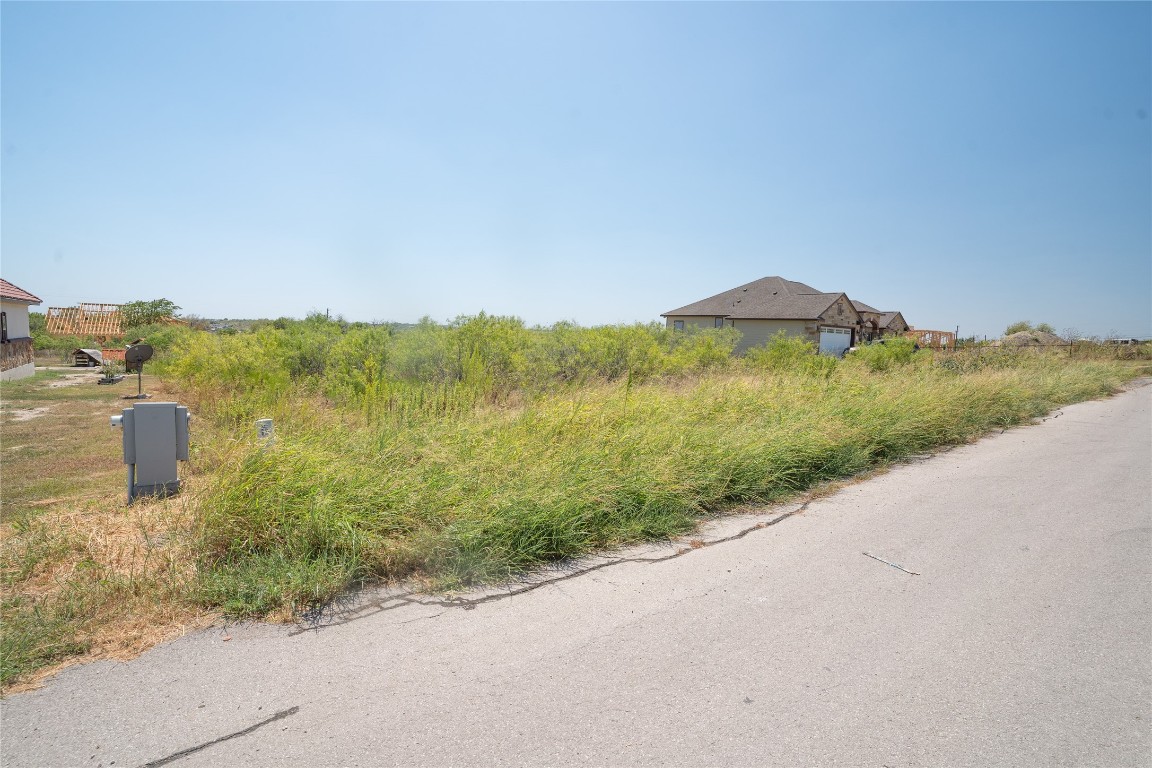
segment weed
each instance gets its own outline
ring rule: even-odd
[[[729,503],[772,500],[938,447],[969,441],[990,429],[1025,423],[1060,403],[1108,394],[1129,374],[1114,365],[1028,357],[985,371],[965,374],[932,366],[932,355],[897,346],[850,362],[823,361],[794,341],[782,337],[748,363],[730,362],[724,370],[639,379],[622,367],[618,381],[592,379],[577,388],[564,379],[513,402],[494,373],[473,389],[478,373],[461,366],[455,383],[433,373],[427,383],[404,380],[372,385],[378,417],[350,425],[346,417],[363,409],[364,399],[305,406],[308,387],[287,389],[280,409],[287,421],[276,449],[263,452],[250,443],[217,474],[201,503],[200,554],[204,601],[242,616],[322,603],[350,585],[418,573],[444,587],[501,579],[523,569],[613,545],[685,533],[707,511]],[[490,353],[467,347],[459,359]]]
[[[618,545],[685,534],[705,515],[730,505],[783,499],[935,448],[969,441],[994,428],[1022,424],[1064,403],[1107,395],[1147,363],[1001,350],[947,355],[912,350],[902,343],[866,348],[842,361],[816,356],[810,344],[781,335],[743,359],[730,356],[739,335],[730,329],[684,333],[653,325],[529,328],[517,319],[479,315],[442,325],[426,320],[409,330],[351,325],[314,315],[302,322],[283,319],[232,335],[179,331],[152,370],[165,372],[163,385],[150,376],[145,388],[190,404],[196,417],[184,495],[122,507],[119,443],[108,431],[107,416],[120,408],[117,387],[78,386],[49,389],[47,377],[3,386],[5,412],[37,403],[49,411],[33,422],[4,417],[1,663],[4,685],[23,684],[36,672],[73,657],[124,654],[201,621],[212,611],[254,617],[309,613],[350,586],[413,577],[442,589],[501,579],[532,566]],[[252,421],[262,416],[276,419],[278,441],[271,447],[257,445]]]

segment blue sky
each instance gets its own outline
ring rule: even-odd
[[[442,320],[483,310],[543,325],[567,318],[586,325],[655,320],[663,312],[767,275],[779,275],[903,313],[914,326],[993,336],[1021,318],[1092,334],[1152,335],[1152,3],[2,3],[2,71],[2,275],[54,306],[165,297],[204,317],[298,317],[324,309],[353,320]]]

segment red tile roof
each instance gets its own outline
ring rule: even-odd
[[[4,299],[32,304],[40,304],[42,300],[30,293],[29,293],[7,281],[0,278],[0,298]]]

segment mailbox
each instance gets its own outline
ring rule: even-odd
[[[121,415],[111,417],[111,426],[122,428],[123,460],[127,467],[128,503],[141,495],[167,496],[179,491],[177,460],[188,460],[190,415],[187,408],[172,402],[140,403],[123,410]]]

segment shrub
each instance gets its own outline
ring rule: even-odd
[[[119,346],[126,342],[141,339],[152,347],[159,354],[168,352],[176,345],[177,341],[195,331],[185,325],[155,323],[125,328],[123,338],[110,341],[109,344]]]
[[[801,337],[790,335],[782,329],[774,335],[765,346],[750,348],[745,355],[746,364],[754,370],[767,370],[777,372],[786,372],[809,373],[827,376],[836,370],[838,361],[835,357],[818,355],[818,345]]]
[[[871,371],[878,372],[888,371],[895,367],[906,365],[911,362],[915,353],[915,343],[913,339],[896,337],[880,340],[876,342],[856,348],[849,356],[852,361],[867,366]]]
[[[165,319],[174,318],[180,307],[165,298],[151,301],[135,301],[124,304],[121,308],[122,323],[124,327],[142,326],[159,323]]]

